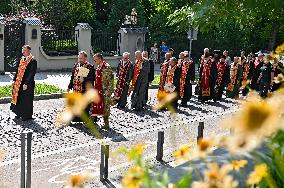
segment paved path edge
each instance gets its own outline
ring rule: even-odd
[[[34,97],[34,101],[44,100],[55,99],[63,98],[63,94],[65,93],[54,93],[50,94],[45,94],[35,95]],[[11,102],[11,97],[1,97],[0,100],[0,104],[6,104]],[[153,85],[148,87],[150,88],[148,89],[157,89],[158,87],[158,85]]]

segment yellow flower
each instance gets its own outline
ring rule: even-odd
[[[238,182],[234,180],[232,176],[228,174],[232,169],[232,166],[227,164],[221,166],[221,167],[216,163],[211,163],[207,164],[208,169],[204,171],[204,181],[194,182],[193,181],[192,187],[195,188],[212,188],[210,187],[219,188],[234,188],[238,186]]]
[[[281,72],[280,75],[279,73],[277,77],[276,78],[275,76],[273,81],[276,83],[280,83],[284,81],[284,76]]]
[[[268,168],[266,164],[264,163],[262,164],[256,165],[253,172],[251,172],[248,179],[247,180],[247,184],[252,185],[260,183],[262,179],[266,177],[267,175],[268,177]]]
[[[164,91],[158,90],[157,97],[158,101],[160,101],[164,99],[168,94],[168,93]]]
[[[229,137],[225,138],[222,144],[232,153],[239,153],[241,154],[247,151],[250,151],[258,146],[262,142],[264,138],[270,136],[281,128],[280,125],[280,111],[277,106],[272,103],[270,98],[265,101],[258,98],[258,97],[248,98],[247,102],[242,104],[242,108],[239,113],[223,121],[224,126],[230,127],[233,133]]]
[[[282,53],[284,50],[284,43],[283,43],[277,47],[275,51],[277,53]]]
[[[229,136],[226,136],[220,139],[219,145],[220,147],[224,147],[232,154],[236,154],[241,155],[246,153],[244,152],[250,151],[257,147],[261,142],[262,141],[261,137],[257,137],[256,135],[243,135],[234,133]]]
[[[63,94],[66,100],[66,106],[63,111],[57,118],[57,125],[65,124],[64,125],[71,123],[70,122],[74,116],[80,116],[85,109],[88,105],[89,104],[93,102],[97,104],[100,100],[97,90],[96,90],[92,88],[87,88],[87,92],[84,94],[78,93],[76,92]]]
[[[176,99],[177,95],[177,93],[175,92],[171,93],[167,93],[164,91],[158,91],[157,97],[159,102],[159,103],[153,106],[153,110],[158,110],[162,108],[167,105],[175,99]]]
[[[132,147],[128,153],[128,156],[129,160],[133,160],[136,156],[141,156],[144,152],[144,150],[145,144],[139,144],[135,145],[133,148]]]
[[[180,159],[188,160],[190,147],[189,145],[182,145],[179,150],[175,151],[174,154],[173,154],[177,161],[178,160],[182,160]]]
[[[83,188],[85,183],[86,183],[94,178],[94,177],[91,173],[87,172],[85,172],[80,175],[72,175],[65,183],[67,187],[68,188]]]
[[[249,136],[253,136],[261,138],[269,136],[277,131],[279,127],[279,113],[276,107],[267,101],[261,100],[258,98],[249,98],[247,102],[243,103],[241,111],[235,116],[231,117],[224,121],[224,123],[230,126],[233,130],[235,135],[245,137]],[[247,139],[241,139],[242,141]]]
[[[269,54],[264,57],[264,61],[267,62],[274,61],[275,56],[274,58],[271,54]]]
[[[125,176],[123,177],[122,182],[123,188],[139,188],[139,187],[142,183],[143,178],[144,174],[144,169],[138,166],[134,166],[130,168]]]
[[[238,171],[242,168],[247,164],[247,160],[233,160],[231,163],[233,169],[237,171]]]
[[[215,143],[215,140],[211,139],[208,139],[202,138],[198,140],[197,147],[195,148],[194,149],[192,153],[191,152],[191,156],[193,159],[198,158],[205,158],[208,154],[212,152],[214,148],[213,147]]]
[[[246,104],[245,104],[244,108],[241,112],[241,117],[240,117],[238,122],[236,122],[238,127],[234,127],[236,128],[240,128],[245,133],[254,134],[260,132],[263,134],[268,135],[275,131],[275,127],[277,127],[278,121],[279,121],[278,116],[273,107],[274,106],[270,106],[267,102],[263,101],[253,101]]]

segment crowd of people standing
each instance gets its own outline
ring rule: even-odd
[[[185,107],[193,94],[193,89],[192,85],[196,83],[195,92],[201,102],[212,100],[216,101],[221,100],[224,95],[230,98],[237,98],[241,95],[246,96],[250,88],[259,92],[260,96],[266,97],[269,91],[277,90],[280,86],[273,82],[273,78],[281,72],[278,64],[273,64],[269,61],[264,61],[263,53],[259,52],[257,58],[251,53],[246,56],[245,52],[241,52],[241,56],[231,59],[225,50],[221,56],[216,52],[211,56],[209,49],[205,47],[204,52],[200,59],[198,71],[188,51],[184,51],[179,54],[179,59],[173,56],[173,49],[169,48],[163,43],[161,47],[161,55],[163,55],[163,61],[160,65],[160,81],[157,93],[176,94],[176,97],[170,101],[170,105],[176,110],[181,106]],[[141,111],[147,106],[149,85],[154,79],[154,65],[157,59],[153,58],[153,49],[151,49],[151,55],[150,59],[147,51],[135,51],[135,62],[130,62],[130,53],[124,52],[114,74],[112,68],[100,53],[93,55],[93,63],[88,62],[88,54],[84,51],[79,52],[78,61],[74,66],[67,92],[75,92],[84,94],[87,90],[88,83],[98,91],[99,102],[94,102],[86,107],[85,112],[91,116],[96,121],[97,117],[102,116],[104,120],[104,124],[102,128],[109,129],[109,125],[110,107],[116,105],[117,108],[127,108],[128,97],[130,97],[131,107],[134,111]],[[32,118],[33,110],[34,84],[34,76],[36,72],[37,62],[31,54],[31,46],[25,45],[22,50],[24,56],[20,60],[17,73],[14,80],[11,110],[20,118],[27,120]],[[81,121],[79,116],[72,121]],[[116,78],[116,84],[114,87],[114,78]],[[198,79],[195,78],[197,71]]]

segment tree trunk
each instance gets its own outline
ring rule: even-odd
[[[277,35],[279,26],[277,22],[275,20],[272,25],[271,35],[268,48],[270,51],[273,51],[274,45],[275,47],[276,39]]]

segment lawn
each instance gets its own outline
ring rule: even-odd
[[[35,95],[42,94],[60,93],[61,93],[64,91],[58,87],[53,85],[49,85],[44,83],[41,84],[36,84],[35,89]],[[12,95],[12,85],[9,85],[5,86],[0,86],[0,97],[8,97]]]

